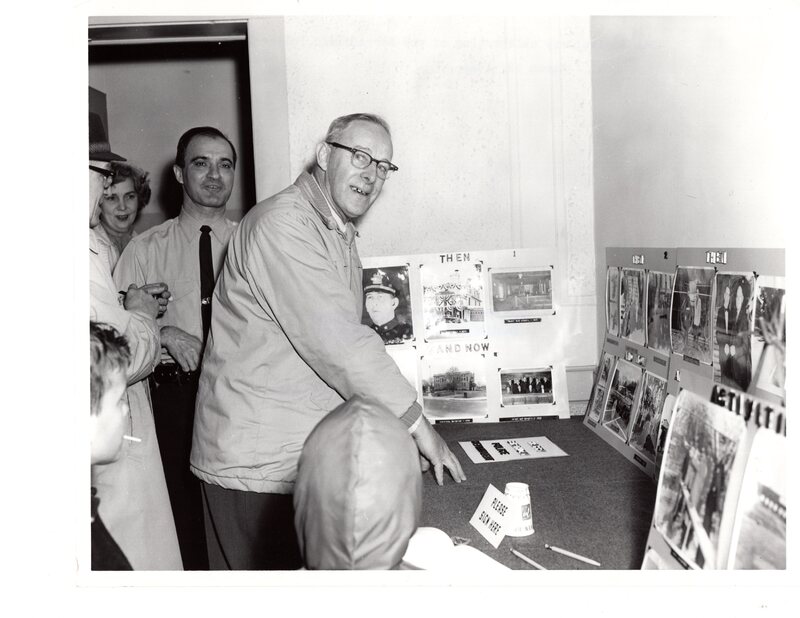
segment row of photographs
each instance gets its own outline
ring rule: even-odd
[[[487,311],[508,322],[531,321],[554,314],[552,278],[552,266],[509,267],[484,269],[483,261],[418,265],[420,289],[412,289],[409,263],[363,269],[363,301],[362,322],[380,335],[386,345],[399,345],[415,342],[419,337],[425,342],[439,339],[460,338],[481,338],[486,336]],[[422,315],[414,316],[412,296],[420,295],[422,302]],[[485,287],[485,274],[491,293],[488,299]]]
[[[606,300],[607,332],[666,355],[673,353],[713,367],[715,381],[750,393],[754,375],[759,376],[759,382],[753,386],[783,398],[785,378],[785,278],[743,273],[718,272],[713,268],[677,268],[674,274],[631,268],[609,267],[607,273]]]
[[[604,352],[586,414],[588,421],[603,428],[631,447],[637,454],[658,468],[660,465],[674,397],[667,394],[667,381],[633,363]]]
[[[655,529],[691,569],[786,569],[786,437],[765,427],[757,429],[749,449],[746,441],[747,425],[742,417],[687,390],[682,390],[676,400],[659,480],[653,522]],[[643,569],[673,568],[669,559],[651,550],[646,554]],[[746,458],[745,465],[737,464],[739,458]]]
[[[524,417],[568,415],[566,396],[565,372],[563,367],[500,367],[495,356],[479,352],[483,348],[488,349],[488,344],[481,342],[474,344],[474,351],[449,354],[421,354],[412,349],[391,350],[390,354],[404,377],[418,391],[418,400],[426,417],[432,422],[450,422],[462,420],[480,422],[489,422]]]

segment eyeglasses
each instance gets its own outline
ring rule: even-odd
[[[91,165],[89,165],[89,169],[100,174],[104,177],[104,186],[107,187],[111,186],[115,177],[115,172],[112,170]]]
[[[352,152],[351,162],[356,168],[365,169],[370,166],[372,162],[376,162],[376,172],[378,177],[384,180],[389,176],[390,172],[394,171],[398,171],[398,167],[389,161],[376,159],[369,154],[361,150],[343,145],[336,142],[328,141],[327,144],[334,147]]]

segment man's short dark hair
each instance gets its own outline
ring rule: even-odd
[[[138,210],[140,210],[148,204],[151,196],[151,188],[149,182],[149,174],[137,166],[127,163],[112,161],[109,168],[115,173],[113,184],[117,184],[128,178],[132,179],[134,190],[137,196],[138,202]]]
[[[91,415],[99,414],[100,401],[109,387],[111,375],[117,371],[126,372],[132,355],[126,339],[118,331],[108,324],[90,321],[90,379]]]
[[[382,127],[391,139],[391,132],[388,123],[381,117],[375,114],[365,113],[355,113],[336,118],[331,123],[325,137],[325,141],[337,141],[346,128],[355,121],[363,121],[373,123]]]
[[[195,127],[186,131],[179,140],[176,152],[175,165],[183,169],[185,164],[185,156],[186,150],[189,144],[194,137],[201,136],[224,139],[230,145],[233,155],[233,165],[236,166],[237,158],[236,150],[230,139],[219,130],[213,127],[206,126]]]

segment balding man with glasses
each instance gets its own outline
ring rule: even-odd
[[[198,394],[191,459],[192,470],[203,482],[211,569],[293,569],[302,565],[294,531],[292,497],[298,459],[306,436],[327,413],[355,395],[381,403],[403,422],[420,453],[423,470],[432,465],[438,483],[443,484],[445,466],[457,483],[465,479],[460,463],[421,413],[415,389],[405,380],[374,330],[361,324],[362,298],[362,270],[355,242],[356,233],[353,221],[372,207],[389,175],[399,169],[391,161],[393,152],[389,127],[383,119],[371,114],[353,114],[334,119],[324,140],[317,145],[313,171],[302,173],[292,186],[254,206],[242,220],[230,242],[226,259],[213,297],[211,333],[204,356]]]

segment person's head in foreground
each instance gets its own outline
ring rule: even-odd
[[[104,464],[116,460],[121,449],[126,418],[129,410],[126,394],[127,380],[126,374],[131,354],[126,340],[112,327],[103,323],[90,322],[90,399],[91,403],[90,426],[91,464]]]
[[[356,396],[336,408],[318,423],[305,442],[299,462],[294,492],[295,526],[305,565],[308,569],[375,570],[399,568],[409,541],[416,530],[420,516],[422,483],[417,449],[405,426],[381,405]]]

